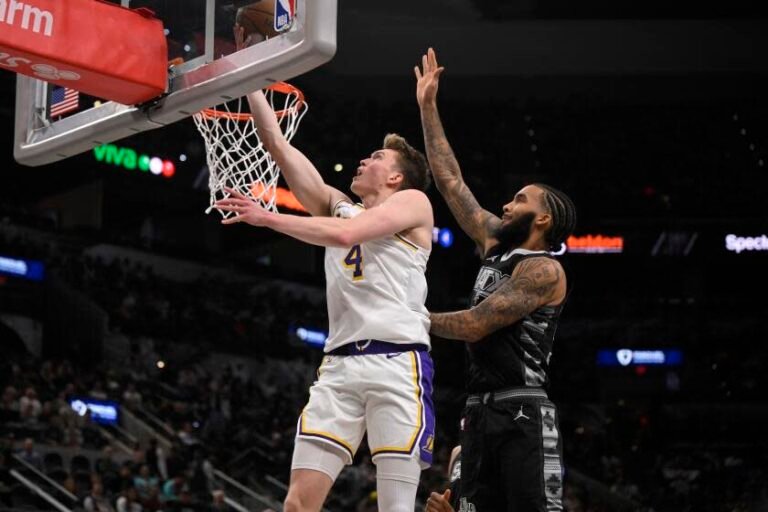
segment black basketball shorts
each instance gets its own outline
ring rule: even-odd
[[[541,389],[514,388],[494,394],[471,395],[462,416],[461,447],[461,491],[458,512],[538,512],[562,511],[563,470],[562,457],[562,445],[556,408]]]

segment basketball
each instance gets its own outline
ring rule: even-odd
[[[255,40],[262,40],[268,37],[274,37],[277,33],[274,28],[274,16],[275,0],[260,0],[238,9],[236,17],[236,23],[244,28],[246,37],[258,34],[261,38],[256,37]]]

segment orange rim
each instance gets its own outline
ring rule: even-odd
[[[265,88],[273,91],[281,93],[287,96],[291,95],[296,96],[297,100],[293,106],[287,109],[279,110],[275,110],[275,114],[279,120],[295,111],[297,112],[303,108],[305,104],[305,98],[303,92],[296,87],[285,82],[277,82]],[[226,118],[242,122],[248,122],[252,117],[250,113],[236,113],[218,110],[214,108],[210,108],[199,111],[206,119]]]

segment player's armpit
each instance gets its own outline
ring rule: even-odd
[[[565,295],[566,286],[564,273],[559,263],[551,258],[535,257],[523,260],[515,269],[511,277],[496,291],[472,309],[451,313],[439,313],[430,315],[432,333],[443,338],[475,342],[502,328],[513,324],[538,308],[550,304],[561,302]]]

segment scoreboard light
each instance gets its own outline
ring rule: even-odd
[[[624,245],[624,238],[620,236],[609,236],[599,234],[595,235],[571,236],[566,240],[567,252],[572,253],[622,253]]]
[[[432,239],[433,243],[436,243],[445,248],[448,248],[452,246],[454,240],[454,236],[452,232],[449,228],[445,228],[433,227],[433,235]]]
[[[728,234],[725,238],[725,244],[726,250],[739,254],[744,251],[750,252],[755,251],[768,251],[768,237],[764,234],[756,236],[740,236],[733,234]]]
[[[681,350],[677,349],[653,349],[635,350],[623,348],[624,349],[607,349],[599,350],[597,354],[597,362],[598,366],[678,366],[682,364],[683,354]]]
[[[620,236],[609,236],[599,234],[593,235],[570,236],[565,243],[562,243],[559,249],[551,252],[554,255],[562,255],[566,253],[607,254],[617,254],[623,252],[624,244],[624,237]]]
[[[162,176],[169,179],[175,176],[176,166],[173,161],[138,153],[133,149],[125,147],[120,147],[113,144],[104,144],[93,149],[93,153],[96,160],[100,162],[124,168],[128,170],[138,170],[142,172],[148,172],[156,176]]]
[[[100,400],[84,397],[73,397],[69,402],[72,409],[78,416],[84,416],[89,411],[94,422],[107,425],[119,425],[119,410],[120,406],[117,402],[104,400]]]
[[[0,275],[8,275],[34,281],[42,281],[44,277],[44,264],[40,261],[15,258],[0,255]]]
[[[328,333],[324,331],[320,330],[303,327],[297,327],[292,331],[298,338],[310,346],[318,348],[323,348],[328,338]]]

